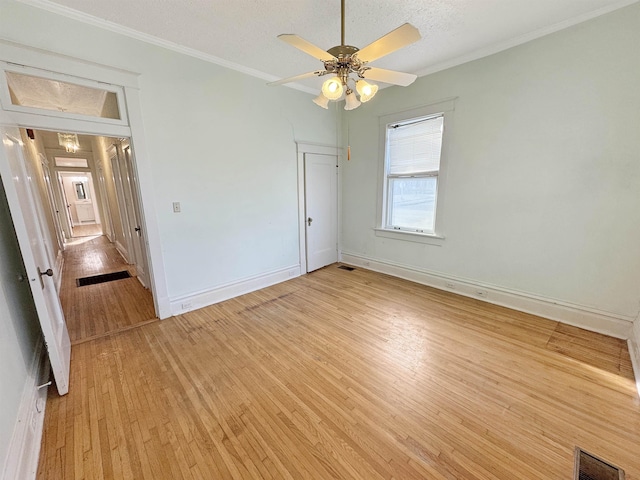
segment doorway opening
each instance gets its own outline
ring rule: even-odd
[[[101,221],[95,189],[92,175],[90,171],[57,171],[58,182],[65,206],[65,218],[69,223],[69,228],[72,238],[89,236],[102,235],[103,233]]]
[[[70,339],[60,300],[62,277],[70,272],[74,261],[67,256],[74,242],[82,249],[98,239],[115,249],[116,257],[94,251],[91,263],[98,267],[111,264],[111,258],[119,258],[136,271],[132,281],[141,288],[150,287],[147,296],[151,301],[150,316],[165,318],[171,315],[151,187],[151,168],[143,131],[138,76],[133,73],[21,45],[0,41],[0,132],[3,136],[0,151],[0,177],[6,190],[15,230],[23,257],[26,273],[59,394],[64,395],[69,389],[70,355]],[[74,237],[64,218],[66,207],[57,191],[59,183],[53,160],[48,155],[36,131],[54,132],[64,156],[73,157],[82,150],[83,136],[89,136],[91,144],[102,141],[101,156],[110,145],[114,146],[121,180],[127,175],[131,181],[117,186],[119,198],[115,206],[107,205],[104,183],[109,183],[113,160],[93,162],[92,178],[103,232],[102,236]],[[110,299],[102,309],[86,312],[75,308],[83,325],[93,325],[109,311],[118,319],[126,312],[135,310],[138,302],[96,292],[93,297],[79,301],[76,305],[91,306],[106,298]],[[130,139],[135,138],[139,162],[134,162]],[[118,240],[117,214],[124,231]],[[127,196],[138,202],[135,206],[125,202]],[[136,208],[141,216],[130,215],[130,208]],[[97,164],[104,166],[104,171],[99,171]],[[138,183],[137,169],[142,174]],[[104,283],[118,284],[127,280]],[[29,65],[22,64],[28,58]]]
[[[65,151],[58,143],[58,131],[20,129],[27,163],[31,165],[31,170],[44,219],[42,223],[53,252],[58,248],[60,282],[58,291],[72,345],[156,320],[153,298],[149,285],[147,251],[141,219],[141,209],[131,143],[127,138],[74,134],[79,141],[74,152]],[[78,278],[112,274],[127,271],[129,276],[114,281],[78,286]]]

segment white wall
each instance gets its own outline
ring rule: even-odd
[[[9,40],[140,73],[141,102],[146,141],[152,165],[155,196],[169,299],[212,289],[225,284],[299,264],[295,140],[326,144],[336,144],[335,115],[313,105],[310,95],[286,88],[267,87],[264,81],[72,20],[10,0],[0,2],[0,33]],[[181,201],[182,213],[173,214],[173,201]]]
[[[29,374],[40,337],[36,314],[27,281],[18,282],[18,274],[25,272],[14,232],[3,185],[0,180],[0,383],[1,387],[0,392],[0,478],[7,460],[7,456],[19,413],[22,396],[29,380]]]
[[[374,100],[347,114],[352,161],[343,163],[343,252],[359,257],[415,268],[571,304],[630,319],[637,317],[640,297],[640,75],[640,4],[635,5],[494,55],[419,79],[410,87],[381,90]],[[378,167],[380,161],[378,116],[433,103],[449,97],[457,97],[454,117],[444,211],[442,217],[445,239],[440,247],[379,237],[374,234],[379,186]]]

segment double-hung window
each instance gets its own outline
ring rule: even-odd
[[[383,229],[404,231],[427,234],[435,234],[436,211],[444,126],[444,113],[413,119],[386,124],[385,169],[386,208]]]
[[[390,114],[379,117],[380,141],[379,186],[377,224],[375,228],[376,236],[437,245],[441,245],[444,238],[444,191],[446,182],[448,158],[452,136],[452,129],[456,98],[449,98],[436,103]]]

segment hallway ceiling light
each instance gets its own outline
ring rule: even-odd
[[[58,133],[58,137],[59,145],[65,148],[66,152],[70,153],[74,153],[78,151],[79,147],[79,143],[78,139],[77,134],[65,133]]]

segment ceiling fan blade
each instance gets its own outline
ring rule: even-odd
[[[370,62],[387,55],[403,47],[415,42],[421,38],[421,36],[417,28],[408,23],[405,23],[357,52],[357,56],[361,61]]]
[[[294,34],[282,34],[277,37],[287,43],[310,55],[319,60],[324,62],[336,58],[327,52],[298,36]]]
[[[364,72],[364,77],[367,79],[400,86],[407,86],[411,84],[416,80],[417,76],[412,74],[377,68],[373,67]]]
[[[315,71],[302,74],[295,76],[282,79],[276,81],[270,82],[266,85],[275,86],[284,84],[308,78],[319,75],[325,71],[320,70],[319,71]]]

